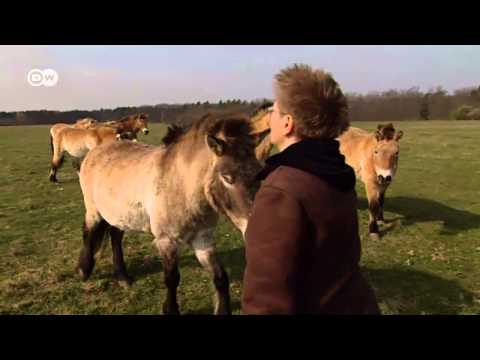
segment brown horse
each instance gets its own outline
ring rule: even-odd
[[[178,269],[178,246],[183,242],[192,247],[199,262],[212,275],[215,288],[214,314],[227,314],[231,313],[228,275],[216,257],[214,229],[221,212],[244,234],[255,191],[258,184],[254,177],[261,167],[255,156],[256,137],[250,135],[251,128],[248,116],[213,115],[208,114],[186,129],[171,127],[160,146],[121,141],[96,147],[86,155],[80,171],[80,182],[86,210],[84,228],[83,246],[77,268],[78,273],[84,281],[89,278],[94,267],[94,255],[100,247],[106,233],[110,233],[115,274],[121,285],[129,285],[132,281],[126,270],[121,245],[124,231],[129,230],[151,233],[162,260],[167,291],[167,298],[163,305],[163,312],[167,314],[179,314],[176,292],[180,279]]]
[[[404,133],[401,131],[396,132],[392,124],[378,125],[376,133],[370,133],[362,129],[351,127],[341,135],[338,139],[340,143],[340,151],[345,157],[346,162],[355,170],[357,176],[365,185],[369,207],[369,232],[372,238],[379,239],[379,231],[378,224],[384,221],[383,212],[384,208],[385,192],[395,176],[397,170],[399,155],[399,141]]]
[[[92,128],[86,129],[67,127],[56,133],[55,137],[51,137],[52,159],[51,164],[51,168],[49,176],[50,181],[58,183],[56,174],[63,162],[65,152],[77,160],[74,164],[78,172],[81,161],[88,151],[103,143],[110,143],[124,138],[135,139],[136,137],[134,132],[124,132],[123,130],[107,126],[96,126]],[[125,135],[130,134],[129,137]]]
[[[114,121],[110,121],[106,123],[103,123],[100,125],[111,126],[117,129],[119,134],[126,132],[131,132],[135,139],[136,139],[138,131],[142,131],[146,136],[149,132],[148,123],[148,114],[141,114],[131,115],[119,120]]]

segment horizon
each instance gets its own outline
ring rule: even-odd
[[[221,101],[236,99],[249,102],[259,99],[273,99],[272,84],[274,74],[283,68],[294,63],[305,63],[332,73],[346,95],[356,94],[367,95],[374,92],[383,92],[391,90],[404,91],[417,87],[424,93],[439,86],[449,93],[463,88],[478,87],[480,82],[480,46],[406,45],[373,46],[356,45],[326,46],[254,45],[195,46],[177,45],[173,46],[0,46],[0,92],[0,112],[49,111],[92,111],[122,107],[154,106],[159,104],[176,105],[201,102],[217,103]],[[27,73],[34,68],[43,69],[54,69],[58,74],[58,83],[51,87],[31,87],[27,81]]]

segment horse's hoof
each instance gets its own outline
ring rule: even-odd
[[[76,271],[77,274],[82,281],[87,281],[90,276],[90,274],[86,273],[81,267],[77,266]]]
[[[170,305],[165,302],[163,305],[163,314],[166,315],[180,315],[179,309],[177,304],[173,305]]]
[[[228,316],[232,315],[232,314],[230,310],[221,310],[213,313],[215,314],[213,315]]]
[[[133,283],[133,278],[130,277],[130,276],[123,274],[121,275],[115,275],[117,282],[121,287],[125,289],[129,289]]]
[[[123,288],[126,289],[130,289],[133,281],[129,280],[117,280],[118,284]]]
[[[371,240],[377,241],[380,240],[380,235],[377,233],[370,233],[370,236]]]

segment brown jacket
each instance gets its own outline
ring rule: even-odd
[[[289,166],[279,166],[269,174],[256,195],[251,217],[246,232],[246,266],[243,291],[242,310],[243,314],[378,314],[379,310],[374,292],[362,276],[358,268],[361,250],[361,246],[358,233],[357,202],[355,189],[340,191],[318,176],[303,170]]]

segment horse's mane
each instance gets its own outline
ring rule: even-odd
[[[386,139],[390,140],[393,139],[393,138],[395,134],[395,129],[392,123],[387,123],[389,124],[383,125],[379,124],[377,127],[378,132]]]
[[[118,122],[125,122],[130,121],[130,120],[135,118],[146,119],[148,118],[148,115],[143,113],[139,114],[130,115],[125,117],[124,117],[117,121]]]
[[[250,115],[252,118],[256,116],[261,112],[266,110],[274,105],[273,102],[269,101],[264,101],[261,105],[256,108]]]
[[[181,136],[185,134],[187,129],[185,127],[181,127],[177,125],[173,124],[172,124],[168,126],[166,135],[162,138],[162,141],[164,145],[168,146],[176,142],[180,139]]]
[[[86,118],[81,118],[76,120],[76,122],[77,124],[84,123],[88,121],[97,121],[97,120],[91,117],[84,117]]]
[[[237,113],[235,114],[216,114],[208,112],[204,115],[195,121],[189,126],[182,127],[174,124],[168,126],[166,135],[161,139],[164,145],[169,146],[178,142],[186,133],[193,132],[197,135],[215,135],[221,132],[228,139],[248,138],[251,130],[249,118],[246,114]]]

